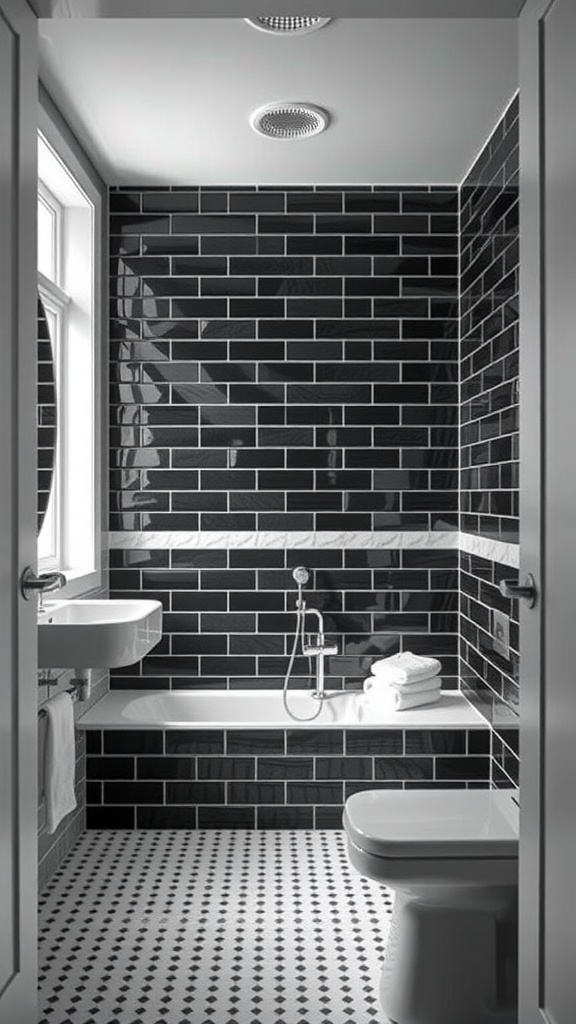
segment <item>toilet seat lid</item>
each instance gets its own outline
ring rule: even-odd
[[[425,858],[430,857],[464,857],[497,858],[518,856],[518,806],[514,799],[516,790],[478,791],[443,790],[377,791],[369,790],[354,795],[347,800],[344,813],[344,827],[349,837],[358,848],[383,857]]]

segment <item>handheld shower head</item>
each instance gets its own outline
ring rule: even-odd
[[[293,578],[299,587],[305,586],[308,582],[310,577],[309,571],[303,566],[298,566],[293,571]]]

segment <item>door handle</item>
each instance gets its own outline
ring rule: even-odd
[[[502,595],[508,598],[524,600],[530,608],[534,606],[538,593],[534,577],[529,572],[521,585],[517,580],[505,579],[500,582],[499,588]]]
[[[44,573],[37,575],[31,567],[27,567],[23,572],[21,577],[20,584],[21,593],[25,600],[29,600],[33,594],[49,592],[57,590],[66,585],[66,576],[62,573],[56,571]]]

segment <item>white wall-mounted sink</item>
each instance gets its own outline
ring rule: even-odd
[[[132,664],[140,660],[160,641],[162,634],[162,605],[156,600],[97,599],[93,600],[46,601],[38,616],[38,628],[39,666],[43,668],[113,668]]]

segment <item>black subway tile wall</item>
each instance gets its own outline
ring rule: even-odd
[[[114,190],[111,194],[112,302],[111,367],[111,528],[116,531],[307,532],[453,531],[457,528],[458,188],[258,188],[248,189]],[[342,652],[328,666],[331,686],[359,685],[373,657],[407,648],[443,656],[447,687],[457,685],[457,556],[454,550],[346,550],[344,538],[320,550],[242,550],[113,551],[111,586],[116,595],[142,590],[163,600],[167,636],[141,666],[114,674],[114,687],[281,686],[294,627],[293,566],[303,562],[313,570],[310,601],[327,613],[327,624]],[[298,662],[295,677],[302,685],[309,666]]]
[[[516,369],[515,265],[513,113],[509,109],[505,130],[500,125],[459,195],[458,187],[123,188],[111,191],[111,529],[116,534],[111,557],[111,592],[118,597],[140,593],[160,599],[164,608],[165,637],[142,663],[113,672],[114,689],[281,689],[295,628],[294,566],[304,564],[312,571],[306,599],[325,614],[326,631],[340,652],[326,660],[327,684],[331,689],[359,688],[374,659],[406,649],[442,660],[445,689],[459,686],[459,555],[453,543],[387,545],[383,533],[465,532],[511,540],[517,511]],[[487,786],[490,775],[489,730],[410,733],[400,730],[363,732],[271,731],[266,736],[223,730],[197,748],[175,733],[149,732],[158,749],[137,749],[105,732],[89,761],[92,801],[89,822],[98,827],[339,827],[343,799],[363,788]],[[493,778],[512,777],[505,735],[492,751]],[[482,591],[461,610],[462,634],[478,608],[493,597],[494,578],[488,596]],[[308,661],[297,657],[292,686],[310,686]],[[186,548],[169,535],[200,533],[214,542]],[[459,436],[460,327],[464,331],[462,428]],[[471,669],[472,633],[462,643],[468,689]],[[465,307],[460,318],[460,254]],[[304,536],[325,538],[306,547]]]
[[[519,462],[518,395],[518,98],[510,105],[463,184],[461,193],[462,385],[461,430],[461,529],[465,533],[511,543],[518,542],[518,478]],[[518,785],[519,636],[517,602],[504,598],[497,587],[503,578],[517,576],[517,570],[495,560],[461,553],[461,625],[462,685],[467,694],[491,724],[493,741],[493,783],[498,786]],[[510,616],[510,658],[504,658],[493,649],[493,610],[499,610]]]
[[[518,175],[519,140],[518,103],[515,99],[497,126],[462,186],[461,195],[461,491],[462,510],[461,527],[464,532],[511,542],[518,542],[518,472],[519,468],[518,403],[519,226],[518,221],[519,192]]]
[[[88,828],[341,828],[343,802],[352,794],[371,788],[399,789],[426,786],[448,786],[452,788],[487,788],[490,784],[489,736],[487,727],[470,730],[344,730],[162,731],[91,731],[87,732]],[[117,749],[130,750],[130,756],[116,756]],[[250,750],[249,756],[237,756],[238,749]]]
[[[161,600],[164,610],[164,638],[140,664],[113,671],[111,688],[190,689],[282,688],[294,636],[296,589],[291,573],[298,564],[308,565],[312,574],[305,595],[309,605],[323,610],[327,635],[339,647],[339,653],[326,659],[327,683],[331,689],[359,688],[374,659],[404,650],[436,656],[442,661],[444,688],[458,687],[458,551],[450,549],[418,550],[355,549],[311,550],[291,548],[270,550],[112,550],[110,579],[113,595],[121,597],[138,593]],[[292,686],[311,686],[308,658],[296,657]]]
[[[458,306],[458,188],[257,188],[251,189],[112,190],[111,197],[111,395],[112,433],[111,528],[118,530],[424,530],[457,528]]]

